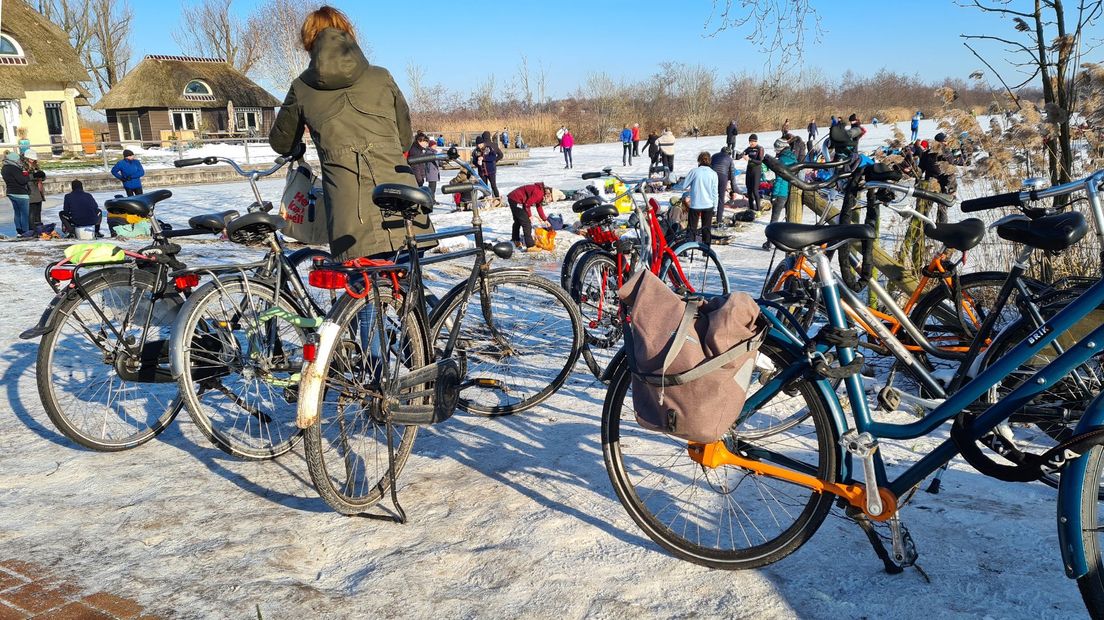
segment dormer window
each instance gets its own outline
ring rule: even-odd
[[[184,98],[191,101],[215,101],[212,90],[206,82],[197,79],[189,81],[186,86],[183,93]]]
[[[22,49],[14,39],[5,34],[0,34],[0,56],[11,56],[22,57],[24,54]]]
[[[192,80],[187,85],[184,91],[184,95],[212,95],[212,92],[210,88],[205,82],[198,80]]]

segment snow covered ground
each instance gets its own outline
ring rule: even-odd
[[[613,494],[602,461],[598,424],[604,390],[580,364],[562,391],[533,412],[496,420],[458,414],[445,424],[422,431],[400,480],[401,499],[411,520],[406,526],[336,515],[314,494],[300,450],[275,462],[241,463],[210,447],[184,414],[158,439],[128,453],[102,454],[80,449],[55,431],[40,404],[33,373],[38,342],[19,341],[16,334],[33,324],[51,296],[40,270],[62,251],[63,242],[1,243],[0,372],[3,393],[0,429],[0,555],[51,566],[83,586],[135,598],[153,612],[172,617],[288,617],[603,618],[650,617],[829,618],[1072,618],[1086,615],[1075,584],[1063,576],[1055,526],[1055,491],[1040,484],[1011,485],[986,478],[956,461],[937,496],[921,492],[903,512],[930,583],[913,570],[886,576],[858,527],[831,516],[811,542],[785,560],[760,570],[734,573],[700,568],[667,555],[636,528]],[[541,180],[560,188],[583,188],[582,172],[620,163],[620,144],[576,146],[574,170],[564,170],[560,153],[537,148],[523,165],[501,169],[499,183],[504,192],[519,184]],[[158,209],[159,218],[182,226],[191,214],[248,205],[251,200],[244,184],[182,187]],[[756,294],[768,264],[760,220],[718,251],[735,288]],[[223,241],[184,242],[188,263],[199,264],[251,253]],[[933,437],[883,446],[890,467],[906,467],[947,435],[942,432]],[[572,234],[559,234],[556,254],[524,255],[510,259],[554,278]],[[724,138],[679,139],[676,170],[685,174],[699,149],[718,150]],[[504,209],[484,213],[491,238],[509,238],[509,213]],[[439,228],[464,225],[470,217],[443,209],[434,218]],[[869,148],[891,135],[884,124],[863,139]],[[44,219],[55,222],[60,196],[49,198]],[[278,180],[261,185],[267,197],[279,196]],[[769,147],[778,132],[760,132],[760,140]],[[552,207],[571,221],[569,202]],[[922,136],[935,134],[934,122],[925,121]],[[630,172],[644,173],[645,157]]]

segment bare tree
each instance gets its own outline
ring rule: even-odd
[[[268,0],[257,7],[250,19],[251,27],[255,29],[264,44],[260,56],[254,66],[254,73],[258,80],[276,92],[286,90],[289,86],[307,67],[310,59],[300,42],[300,30],[307,13],[316,8],[317,3],[310,0]]]
[[[595,141],[600,142],[605,140],[614,120],[614,115],[618,112],[621,101],[622,86],[616,82],[606,72],[592,72],[587,75],[584,89],[579,95],[579,99],[588,98],[593,112],[595,123]]]
[[[537,77],[537,95],[539,104],[543,111],[549,102],[547,94],[547,72],[543,65],[543,62],[540,62]]]
[[[425,83],[425,78],[426,70],[424,66],[413,62],[409,62],[406,66],[406,75],[410,90],[408,101],[409,100],[412,112],[426,114],[436,111],[433,97],[429,88]]]
[[[86,68],[91,75],[96,88],[101,93],[105,93],[118,83],[127,70],[131,55],[129,40],[133,16],[133,12],[126,0],[88,0],[86,7],[89,20],[89,29],[88,40],[82,57]]]
[[[660,65],[659,81],[666,86],[680,113],[681,119],[687,128],[704,127],[712,114],[716,97],[716,71],[701,65],[688,65],[683,63],[665,62]]]
[[[39,4],[39,10],[47,18],[63,30],[69,37],[70,43],[76,51],[79,57],[83,58],[91,39],[91,20],[89,8],[89,0],[41,0]]]
[[[1085,29],[1097,23],[1104,9],[1104,0],[1074,0],[1076,7],[1067,10],[1064,0],[1023,0],[1015,4],[1010,0],[995,0],[997,4],[984,4],[978,0],[971,0],[960,5],[998,16],[1009,23],[1010,34],[961,35],[964,40],[999,46],[1007,59],[1027,77],[1020,84],[1012,86],[970,44],[965,45],[997,76],[1015,102],[1018,98],[1014,91],[1038,78],[1042,86],[1046,124],[1055,128],[1044,136],[1044,147],[1048,155],[1049,171],[1052,183],[1057,184],[1071,180],[1074,163],[1070,122],[1077,107],[1076,75],[1083,50]]]
[[[495,109],[495,85],[496,83],[494,74],[491,74],[472,91],[469,101],[469,106],[477,111],[480,115],[485,117],[493,114]]]
[[[518,69],[517,80],[520,91],[520,95],[526,111],[531,110],[533,105],[533,94],[530,81],[530,75],[526,56],[522,55]]]
[[[797,65],[803,55],[808,36],[812,33],[814,45],[822,34],[820,15],[813,6],[813,0],[713,0],[711,12],[705,24],[706,36],[712,37],[729,30],[739,31],[767,57],[766,74],[768,79],[779,82],[784,72]]]
[[[182,6],[180,26],[172,33],[173,38],[186,53],[204,57],[221,58],[243,73],[249,74],[262,54],[263,40],[260,32],[261,24],[260,20],[244,20],[231,13],[232,0],[202,0],[198,4]]]

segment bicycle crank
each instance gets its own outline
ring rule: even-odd
[[[454,413],[459,398],[461,374],[457,362],[451,358],[446,358],[399,377],[397,384],[387,390],[382,415],[393,424],[404,425],[425,425],[438,423],[448,419]]]

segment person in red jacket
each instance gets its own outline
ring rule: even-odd
[[[551,202],[552,190],[541,182],[521,186],[508,193],[507,198],[513,219],[512,232],[512,240],[516,248],[522,248],[521,234],[524,230],[524,245],[526,249],[533,248],[535,244],[532,234],[532,225],[530,221],[532,214],[531,210],[535,205],[540,219],[544,224],[548,224],[547,217],[543,209],[543,205]]]
[[[639,157],[639,134],[640,130],[638,125],[640,124],[634,123],[631,129],[632,135],[632,153],[633,157]]]

